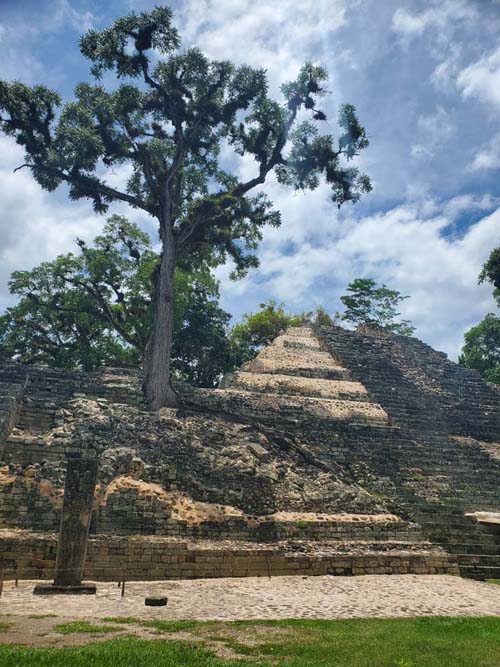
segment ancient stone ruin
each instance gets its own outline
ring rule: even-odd
[[[453,363],[418,340],[380,332],[306,327],[290,329],[239,371],[225,378],[217,391],[178,385],[183,408],[149,413],[142,402],[137,371],[107,368],[91,374],[5,363],[0,366],[0,558],[9,576],[53,579],[68,457],[76,455],[84,475],[86,461],[98,460],[84,576],[92,580],[151,579],[298,574],[450,573],[481,579],[500,576],[500,397],[498,389],[482,381],[478,374]],[[76,554],[64,556],[58,575],[62,584],[64,566]]]

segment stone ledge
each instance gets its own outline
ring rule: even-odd
[[[129,538],[109,536],[100,536],[89,539],[85,578],[98,581],[119,580],[124,572],[128,581],[139,580],[259,576],[344,574],[352,575],[375,574],[458,574],[458,568],[455,557],[428,543],[418,544],[388,543],[384,545],[360,542],[331,545],[328,541],[314,547],[306,541],[288,541],[271,544],[254,544],[234,542],[185,541],[166,538],[136,536]],[[6,577],[13,578],[14,564],[18,563],[18,574],[22,579],[52,577],[55,559],[56,537],[17,531],[9,538],[0,536],[0,558],[7,564]],[[12,565],[10,572],[8,562]]]

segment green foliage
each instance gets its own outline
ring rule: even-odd
[[[492,284],[494,288],[494,292],[493,293],[498,305],[500,306],[500,247],[494,249],[490,254],[488,259],[483,266],[480,274],[479,275],[479,283],[488,282]]]
[[[490,313],[477,325],[464,334],[465,342],[459,359],[459,363],[469,368],[476,369],[488,381],[493,383],[500,384],[500,318]]]
[[[149,236],[124,218],[116,215],[109,218],[102,232],[91,245],[77,239],[80,253],[62,255],[31,270],[14,272],[9,283],[11,293],[19,297],[19,302],[0,316],[0,354],[27,363],[41,363],[59,367],[92,370],[102,365],[118,366],[139,365],[143,356],[150,326],[152,290],[152,275],[158,265],[158,255],[153,252]],[[202,386],[213,386],[222,373],[232,368],[233,351],[227,336],[227,327],[231,316],[218,306],[218,284],[205,263],[193,269],[185,262],[176,269],[175,282],[173,370],[177,377]]]
[[[335,323],[331,316],[330,316],[322,306],[318,306],[316,310],[311,313],[311,319],[316,326],[323,327],[321,326],[327,327],[332,327]]]
[[[248,192],[261,184],[275,168],[281,181],[297,189],[316,189],[322,176],[332,186],[332,199],[338,204],[355,200],[370,188],[369,180],[350,167],[343,166],[369,144],[352,105],[343,106],[339,115],[342,134],[336,143],[331,134],[320,134],[318,128],[327,118],[316,106],[325,93],[326,71],[307,62],[296,79],[283,85],[283,104],[268,97],[266,71],[209,59],[194,47],[180,52],[180,37],[172,22],[172,11],[166,7],[118,18],[112,26],[102,31],[90,30],[80,40],[81,53],[89,60],[96,83],[79,83],[75,89],[75,100],[63,105],[59,95],[43,86],[30,87],[18,82],[0,82],[0,128],[26,149],[25,164],[44,188],[52,190],[67,182],[71,199],[90,198],[97,212],[105,212],[113,201],[124,201],[160,219],[160,230],[168,218],[180,246],[206,244],[216,249],[220,262],[231,256],[239,273],[256,264],[255,248],[265,224],[278,225],[281,220],[263,193],[249,197]],[[257,167],[256,176],[245,183],[219,168],[218,157],[222,141],[229,143],[238,154],[254,157]],[[109,167],[129,163],[133,171],[123,192],[112,187],[98,174],[102,165]],[[105,72],[114,72],[118,85],[108,90],[99,82]],[[311,118],[291,132],[300,111],[308,112]],[[164,57],[153,65],[153,49]],[[284,152],[290,138],[292,143],[288,155]]]
[[[283,305],[273,300],[269,300],[266,304],[260,304],[260,310],[254,313],[243,315],[241,323],[235,325],[231,332],[231,341],[240,364],[253,358],[261,348],[267,345],[291,326],[298,326],[302,321],[301,316],[294,315],[286,312]]]
[[[374,280],[365,278],[357,278],[346,287],[349,294],[342,296],[340,300],[346,308],[345,312],[340,316],[343,321],[355,326],[365,326],[376,329],[381,329],[402,335],[411,336],[415,330],[408,320],[396,321],[400,314],[397,310],[400,303],[410,297],[401,295],[399,291],[390,289],[385,284],[378,288]]]
[[[464,344],[459,359],[459,363],[469,368],[476,369],[485,380],[500,385],[500,318],[490,312],[481,322],[464,334]],[[500,308],[500,247],[492,250],[488,259],[483,266],[478,278],[478,283],[489,282],[493,287],[493,295]]]
[[[175,377],[185,380],[196,386],[214,387],[224,373],[233,370],[238,360],[228,334],[230,315],[218,306],[219,293],[218,284],[206,267],[188,271],[176,270],[175,285],[174,324],[174,334],[172,350],[172,370]]]
[[[0,352],[24,363],[41,363],[61,367],[91,370],[101,365],[123,365],[138,364],[144,347],[148,328],[148,308],[151,298],[151,274],[158,260],[157,256],[152,250],[149,236],[121,216],[111,216],[91,247],[78,238],[79,254],[60,255],[53,262],[45,262],[31,270],[13,272],[9,284],[10,292],[20,298],[17,305],[8,309],[0,319]]]
[[[75,621],[54,625],[54,631],[63,635],[77,633],[95,634],[116,632],[119,630],[116,626],[104,625],[95,625],[87,621]]]

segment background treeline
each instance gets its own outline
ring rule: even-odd
[[[24,363],[35,363],[58,367],[90,371],[101,366],[138,366],[142,363],[150,329],[154,279],[159,260],[148,235],[124,217],[114,215],[108,219],[101,233],[90,245],[77,238],[75,252],[61,255],[30,270],[13,272],[9,283],[10,293],[18,297],[17,304],[8,308],[0,318],[0,356]],[[180,261],[175,274],[174,332],[172,354],[173,375],[195,385],[209,387],[215,386],[223,374],[238,367],[290,326],[313,321],[330,325],[337,321],[352,326],[362,325],[387,329],[401,334],[410,334],[414,331],[407,321],[398,321],[397,305],[406,298],[385,286],[379,287],[371,279],[357,279],[348,286],[346,295],[341,298],[346,312],[332,317],[321,307],[310,313],[289,313],[282,305],[270,300],[253,313],[245,314],[239,323],[231,326],[231,315],[219,305],[219,285],[212,273],[212,265],[208,257],[202,262]]]

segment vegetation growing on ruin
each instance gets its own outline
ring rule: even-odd
[[[269,344],[278,336],[284,333],[288,327],[301,325],[302,315],[296,315],[286,312],[283,304],[278,303],[272,299],[261,305],[259,310],[253,313],[243,315],[241,322],[233,327],[231,334],[231,339],[241,361],[247,361],[253,358],[261,348]]]
[[[365,326],[374,329],[380,329],[403,335],[410,336],[414,333],[415,329],[408,320],[401,320],[398,310],[401,303],[410,297],[401,295],[398,290],[388,288],[385,284],[378,286],[374,280],[369,278],[357,278],[346,287],[348,294],[341,296],[340,300],[345,307],[345,311],[339,316],[340,320],[356,327]]]

